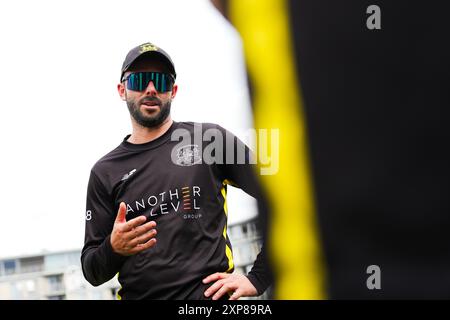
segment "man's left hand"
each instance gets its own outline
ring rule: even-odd
[[[210,297],[212,295],[212,300],[216,300],[218,299],[228,292],[233,293],[228,300],[236,300],[243,296],[257,296],[257,290],[245,275],[238,274],[218,273],[214,273],[203,279],[203,283],[206,284],[212,282],[216,282],[208,288],[204,293],[206,297]]]

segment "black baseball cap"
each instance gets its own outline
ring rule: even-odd
[[[136,47],[130,50],[125,59],[122,66],[121,73],[120,81],[122,81],[124,74],[138,58],[144,55],[154,55],[162,59],[166,64],[169,69],[169,71],[176,80],[176,74],[174,64],[169,54],[159,47],[149,42],[147,42]]]

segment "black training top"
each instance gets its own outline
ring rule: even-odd
[[[119,273],[119,281],[122,287],[119,294],[122,299],[204,299],[203,293],[209,285],[202,284],[202,279],[215,272],[233,272],[234,268],[230,241],[226,232],[227,225],[226,193],[228,184],[236,185],[252,196],[257,196],[257,187],[253,167],[249,162],[249,149],[236,137],[218,125],[174,121],[169,130],[153,141],[142,144],[134,144],[127,142],[128,135],[118,147],[100,159],[91,170],[87,193],[85,242],[81,258],[84,276],[92,285],[100,285]],[[113,252],[110,242],[110,236],[119,206],[122,201],[127,205],[127,220],[143,215],[157,222],[157,244],[151,248],[132,256],[125,257]],[[260,294],[266,289],[270,281],[261,253],[248,277]],[[213,164],[206,154],[215,156]],[[235,145],[231,150],[229,141]],[[202,135],[204,139],[212,142],[202,142]],[[236,165],[237,160],[245,163]]]

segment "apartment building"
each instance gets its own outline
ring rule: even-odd
[[[116,294],[120,286],[116,277],[99,287],[94,287],[85,280],[82,273],[80,261],[81,249],[60,252],[48,253],[26,256],[5,258],[0,260],[0,299],[5,300],[49,300],[59,299],[76,300],[105,300],[116,299]],[[257,221],[254,219],[229,226],[228,233],[232,243],[235,268],[237,273],[248,273],[261,247],[261,236],[258,230]],[[258,298],[268,298],[266,294]]]

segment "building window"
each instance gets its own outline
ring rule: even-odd
[[[16,267],[16,261],[14,260],[8,260],[4,261],[4,269],[5,275],[11,275],[16,273],[17,272]]]
[[[38,272],[43,271],[44,267],[44,257],[42,256],[38,256],[36,257],[24,258],[20,259],[21,273],[25,273]]]
[[[48,299],[51,300],[65,300],[66,298],[66,296],[64,295],[56,295],[52,296],[48,296]]]
[[[59,292],[64,291],[63,279],[63,275],[61,274],[57,275],[47,276],[48,284],[48,285],[50,292]]]

